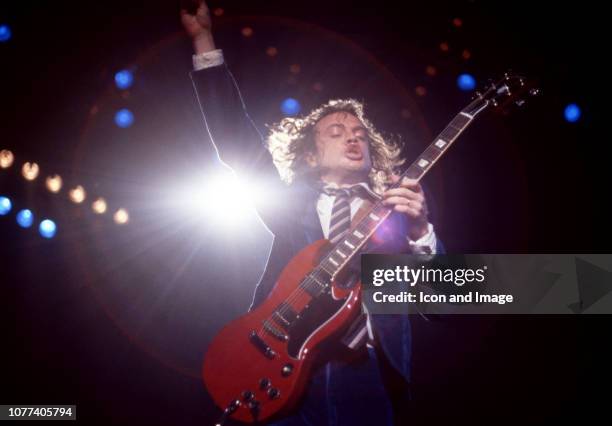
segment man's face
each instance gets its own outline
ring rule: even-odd
[[[347,112],[336,112],[328,115],[319,120],[315,127],[315,135],[316,153],[308,161],[311,166],[319,168],[322,180],[339,184],[346,183],[355,183],[367,176],[372,166],[369,148],[369,141],[366,129],[357,117]]]

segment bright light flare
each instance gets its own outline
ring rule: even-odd
[[[3,149],[5,150],[0,151],[0,168],[4,169],[9,167],[13,164],[14,160],[14,156],[12,152],[9,150]]]
[[[118,225],[124,225],[128,223],[129,221],[129,214],[126,209],[122,208],[121,208],[117,210],[113,216],[113,218],[114,222]]]
[[[214,177],[205,180],[204,184],[184,190],[179,193],[178,206],[192,216],[199,220],[207,220],[214,224],[229,228],[242,227],[253,215],[255,203],[265,201],[263,192],[252,184],[239,179],[232,174],[213,176]]]
[[[23,164],[22,169],[22,174],[25,179],[29,181],[33,181],[34,180],[38,177],[40,169],[37,163],[33,163],[27,162]]]
[[[71,201],[77,204],[81,203],[85,200],[86,196],[86,192],[83,186],[79,185],[78,186],[74,188],[69,191],[69,197]]]
[[[107,204],[104,198],[100,197],[99,196],[92,204],[92,210],[97,214],[104,214],[107,210]]]
[[[46,180],[46,186],[49,191],[53,193],[58,193],[61,189],[63,183],[62,178],[58,175],[57,174],[52,176],[48,176]]]

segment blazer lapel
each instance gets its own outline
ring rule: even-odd
[[[316,241],[324,238],[320,221],[316,208],[316,204],[319,193],[317,190],[307,185],[302,185],[299,192],[301,203],[301,209],[298,213],[300,217],[300,223],[304,233],[307,243],[310,244]]]

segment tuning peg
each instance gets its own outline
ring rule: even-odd
[[[530,89],[529,92],[528,92],[530,96],[537,96],[541,95],[541,92],[539,88],[534,88]]]

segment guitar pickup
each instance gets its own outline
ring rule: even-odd
[[[270,359],[274,359],[277,353],[269,346],[266,343],[255,331],[251,331],[249,338],[250,342],[259,350],[261,351],[263,355]]]
[[[282,302],[277,308],[274,313],[274,318],[287,332],[290,327],[292,323],[296,320],[298,315],[292,307],[288,303]]]
[[[265,331],[266,331],[279,340],[283,342],[288,341],[289,337],[281,331],[272,325],[267,321],[265,322],[264,323],[264,327]]]

